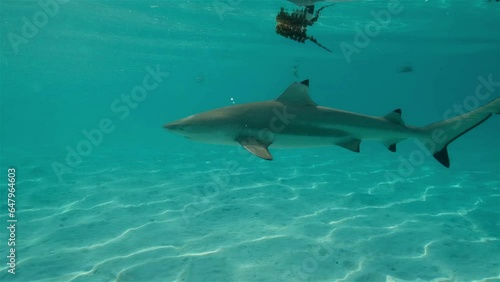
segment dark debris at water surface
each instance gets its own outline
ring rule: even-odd
[[[309,40],[317,45],[322,48],[332,53],[332,51],[318,42],[314,37],[307,34],[307,27],[313,25],[319,18],[321,11],[327,7],[335,5],[331,4],[323,7],[317,10],[314,16],[309,20],[307,14],[313,13],[307,7],[303,9],[294,10],[293,12],[289,13],[282,7],[280,11],[276,17],[276,33],[280,35],[298,42],[304,43]]]

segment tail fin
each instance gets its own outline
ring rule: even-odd
[[[500,98],[496,98],[495,100],[484,106],[472,111],[453,118],[432,124],[422,128],[428,137],[421,140],[433,155],[435,159],[439,161],[443,166],[448,167],[450,166],[449,155],[448,157],[447,146],[456,139],[486,120],[493,114],[500,114]]]

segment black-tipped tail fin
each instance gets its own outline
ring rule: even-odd
[[[450,162],[448,153],[447,148],[447,146],[444,147],[444,148],[439,151],[435,152],[433,155],[434,158],[444,166],[447,168],[451,167],[450,166]]]
[[[425,138],[421,138],[421,140],[437,161],[439,161],[444,167],[450,167],[450,162],[447,148],[449,144],[461,136],[485,121],[494,114],[500,113],[500,98],[496,98],[495,100],[484,106],[470,112],[439,122],[426,126],[422,128],[426,136]]]

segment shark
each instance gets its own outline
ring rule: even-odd
[[[495,99],[489,103],[466,113],[422,127],[410,126],[403,121],[401,108],[394,110],[383,116],[371,116],[317,105],[309,95],[309,80],[293,83],[275,100],[233,105],[196,114],[168,123],[164,127],[173,133],[181,135],[191,140],[205,143],[241,146],[254,155],[265,160],[274,159],[268,148],[294,148],[339,146],[354,152],[360,152],[361,141],[368,140],[380,141],[390,152],[396,152],[396,144],[406,139],[419,139],[439,163],[446,167],[451,167],[447,148],[450,143],[485,121],[494,114],[500,114],[500,98]]]

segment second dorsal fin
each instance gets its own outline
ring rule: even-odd
[[[405,125],[404,121],[403,121],[401,116],[402,112],[401,109],[397,109],[384,116],[385,119],[391,122],[402,125]]]

